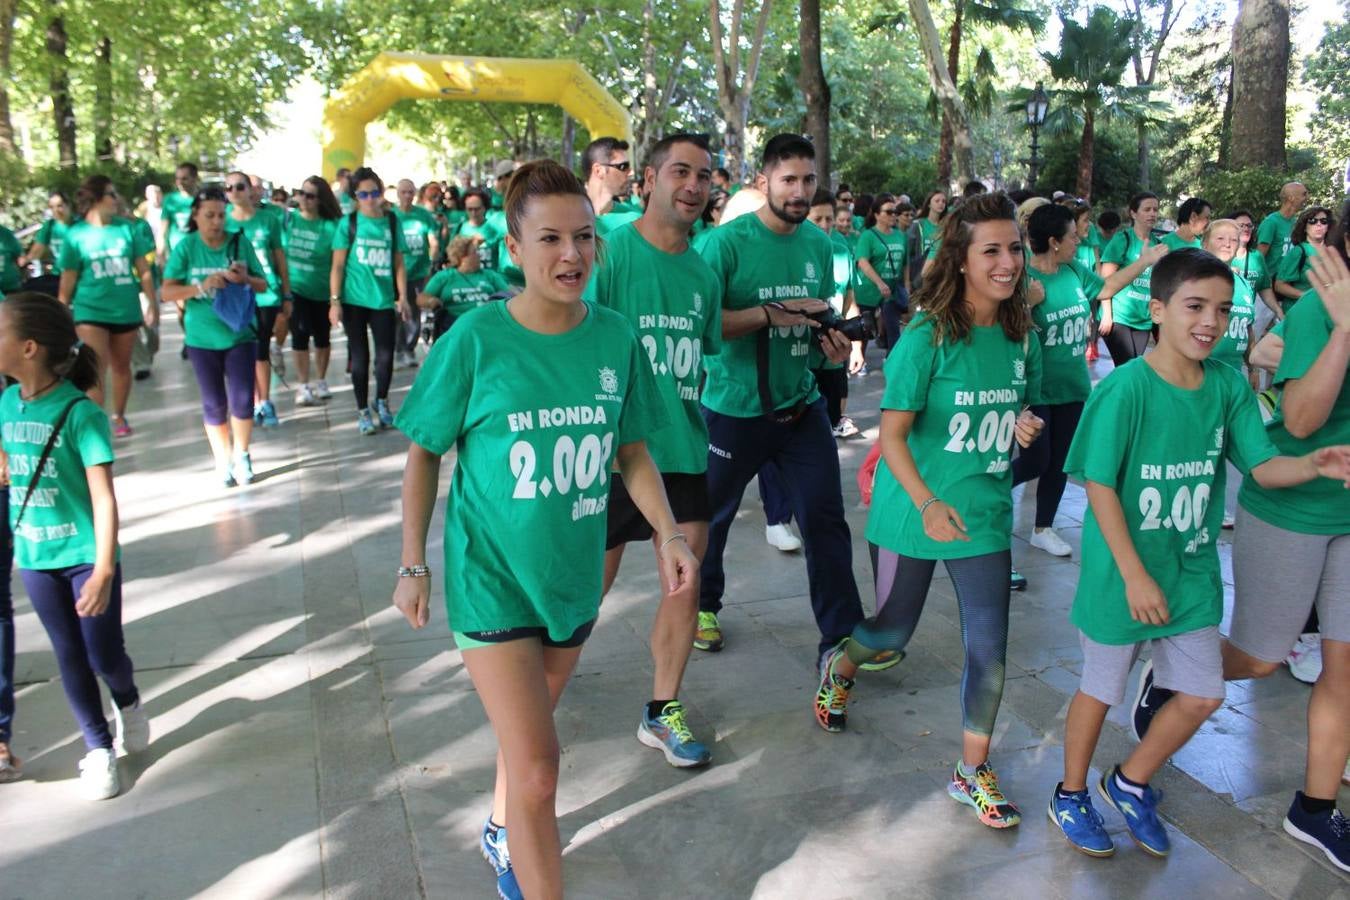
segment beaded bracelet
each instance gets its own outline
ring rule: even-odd
[[[428,566],[423,564],[403,567],[402,566],[397,569],[397,573],[398,577],[403,578],[409,577],[418,578],[430,577],[431,571]]]
[[[686,535],[680,532],[675,532],[661,544],[658,552],[664,551],[665,547],[676,540],[687,540]]]
[[[939,502],[939,498],[935,495],[923,502],[919,508],[920,518],[933,503]]]

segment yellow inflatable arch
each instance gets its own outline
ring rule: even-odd
[[[482,102],[557,104],[581,123],[593,137],[610,136],[632,141],[631,122],[627,112],[577,61],[451,56],[382,52],[327,101],[323,117],[322,174],[327,180],[334,180],[337,168],[360,166],[365,154],[365,126],[400,99],[419,98]]]

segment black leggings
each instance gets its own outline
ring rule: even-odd
[[[841,368],[833,369],[820,368],[811,370],[815,376],[820,393],[826,399],[827,411],[830,420],[831,426],[837,426],[843,416],[843,402],[848,396],[848,379],[846,369]]]
[[[1046,422],[1042,432],[1031,446],[1022,450],[1012,464],[1013,486],[1038,478],[1035,528],[1048,528],[1052,526],[1067,483],[1067,477],[1063,468],[1084,407],[1082,402],[1051,405],[1032,405],[1031,411]]]
[[[375,360],[376,399],[387,400],[391,381],[398,315],[394,309],[374,309],[347,303],[342,303],[342,319],[348,342],[351,378],[358,410],[365,410],[369,405],[370,346],[367,337],[367,328],[375,344]]]
[[[326,349],[330,347],[330,337],[331,323],[329,317],[329,303],[294,295],[293,300],[293,320],[291,328],[292,350],[304,352],[309,350],[311,337],[316,349]]]
[[[1003,691],[1009,614],[1011,557],[1009,549],[979,556],[944,561],[957,596],[965,658],[962,682],[962,708],[965,731],[987,736],[992,733]],[[876,615],[857,624],[847,645],[848,658],[861,665],[885,650],[904,650],[917,625],[927,598],[937,561],[907,557],[868,543],[875,576],[878,607]]]
[[[1102,336],[1115,366],[1120,366],[1127,362],[1144,354],[1151,336],[1151,330],[1139,330],[1115,323],[1109,333]]]

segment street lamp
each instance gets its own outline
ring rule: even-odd
[[[1043,83],[1038,81],[1035,90],[1027,99],[1025,110],[1027,123],[1031,130],[1032,137],[1029,178],[1029,187],[1034,189],[1038,175],[1039,161],[1038,153],[1039,149],[1038,138],[1040,128],[1044,123],[1048,112],[1049,100],[1043,88]]]

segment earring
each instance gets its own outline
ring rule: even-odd
[[[965,274],[966,273],[966,269],[964,266],[960,268],[960,272],[961,274]]]

